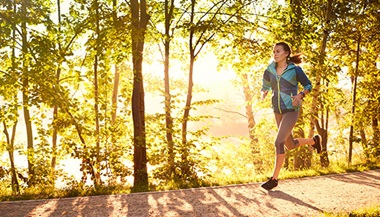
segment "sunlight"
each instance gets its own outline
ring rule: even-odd
[[[218,61],[216,56],[212,54],[208,54],[203,57],[204,58],[200,58],[195,62],[194,69],[194,82],[197,83],[211,87],[212,86],[217,86],[217,82],[227,81],[231,81],[236,78],[236,76],[235,72],[231,71],[226,71],[218,72],[217,68],[218,66]],[[218,87],[222,89],[226,88],[227,87],[220,86]]]
[[[280,5],[284,6],[286,4],[285,0],[277,0],[277,3]]]
[[[53,215],[58,205],[59,200],[58,199],[54,199],[52,200],[48,200],[44,203],[42,203],[38,206],[35,207],[29,214],[30,216],[35,215],[41,216],[42,213],[44,216],[48,216]]]

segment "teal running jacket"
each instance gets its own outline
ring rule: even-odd
[[[263,78],[263,82],[262,91],[272,90],[272,105],[274,112],[280,114],[293,111],[299,111],[299,106],[293,106],[291,96],[294,96],[298,94],[298,82],[303,86],[304,90],[312,91],[312,85],[309,79],[300,66],[296,66],[293,62],[289,63],[287,68],[284,71],[281,76],[278,76],[275,68],[276,64],[275,62],[272,62],[267,68],[264,73]]]

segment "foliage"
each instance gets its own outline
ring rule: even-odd
[[[165,19],[165,1],[149,1],[147,8],[150,20],[147,26],[142,57],[142,76],[138,80],[144,81],[146,105],[154,107],[154,112],[144,111],[150,189],[174,189],[265,180],[273,166],[275,125],[268,101],[261,102],[259,98],[262,73],[269,61],[273,44],[279,41],[289,42],[295,52],[302,52],[304,56],[303,68],[311,79],[314,86],[320,85],[316,104],[308,97],[303,104],[303,117],[299,129],[314,131],[314,117],[327,132],[327,154],[331,161],[331,167],[320,168],[317,155],[311,157],[311,170],[292,171],[295,167],[290,166],[281,174],[281,178],[324,174],[365,169],[355,165],[378,163],[380,153],[379,94],[380,75],[378,67],[380,42],[379,25],[379,3],[375,1],[286,1],[282,4],[264,1],[233,0],[229,1],[175,1],[168,34],[164,33]],[[133,66],[132,38],[142,39],[141,34],[133,35],[130,5],[129,1],[84,0],[57,1],[40,0],[36,1],[0,1],[0,119],[1,189],[3,200],[11,199],[44,198],[129,192],[134,156],[134,134],[131,104],[134,78],[136,71]],[[242,92],[237,97],[228,92],[228,97],[217,99],[198,84],[196,78],[209,76],[199,63],[199,59],[217,57],[220,78],[232,71],[235,77],[230,80]],[[163,81],[163,46],[156,43],[165,41],[170,37],[170,110],[173,121],[171,129],[165,125],[165,89]],[[63,159],[74,158],[80,162],[81,179],[76,180],[61,168]],[[348,129],[353,126],[353,168],[347,166],[349,135]],[[170,164],[167,136],[168,128],[173,134],[174,164]],[[228,135],[213,135],[213,128],[219,124],[230,131]],[[237,123],[246,123],[248,135],[235,135]],[[357,101],[353,101],[353,80],[357,77]],[[326,14],[328,3],[333,4],[330,18]],[[211,79],[207,82],[225,88],[216,80]],[[62,183],[69,185],[62,189],[55,188]],[[28,166],[20,163],[20,159],[28,161]],[[188,123],[188,129],[183,128],[184,121]],[[241,115],[240,108],[247,109]],[[183,113],[191,110],[187,116]]]

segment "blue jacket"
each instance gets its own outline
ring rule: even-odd
[[[278,76],[275,68],[276,64],[275,62],[272,62],[267,68],[264,73],[263,78],[263,82],[262,91],[272,90],[272,105],[275,113],[279,113],[280,114],[293,111],[299,111],[299,106],[296,107],[292,105],[292,100],[291,96],[294,96],[298,94],[298,83],[301,83],[305,90],[311,91],[312,85],[309,79],[304,72],[301,67],[297,66],[293,63],[289,63],[287,68],[284,71],[281,76]]]

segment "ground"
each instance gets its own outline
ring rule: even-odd
[[[37,216],[87,216],[91,217],[118,216],[138,217],[151,216],[163,217],[186,216],[203,216],[207,217],[222,216],[319,216],[324,212],[334,212],[351,211],[356,209],[380,204],[380,170],[369,171],[284,180],[279,180],[279,186],[271,191],[262,190],[259,183],[253,183],[237,185],[157,192],[139,193],[124,195],[97,196],[28,201],[0,202],[0,216],[12,217]]]

